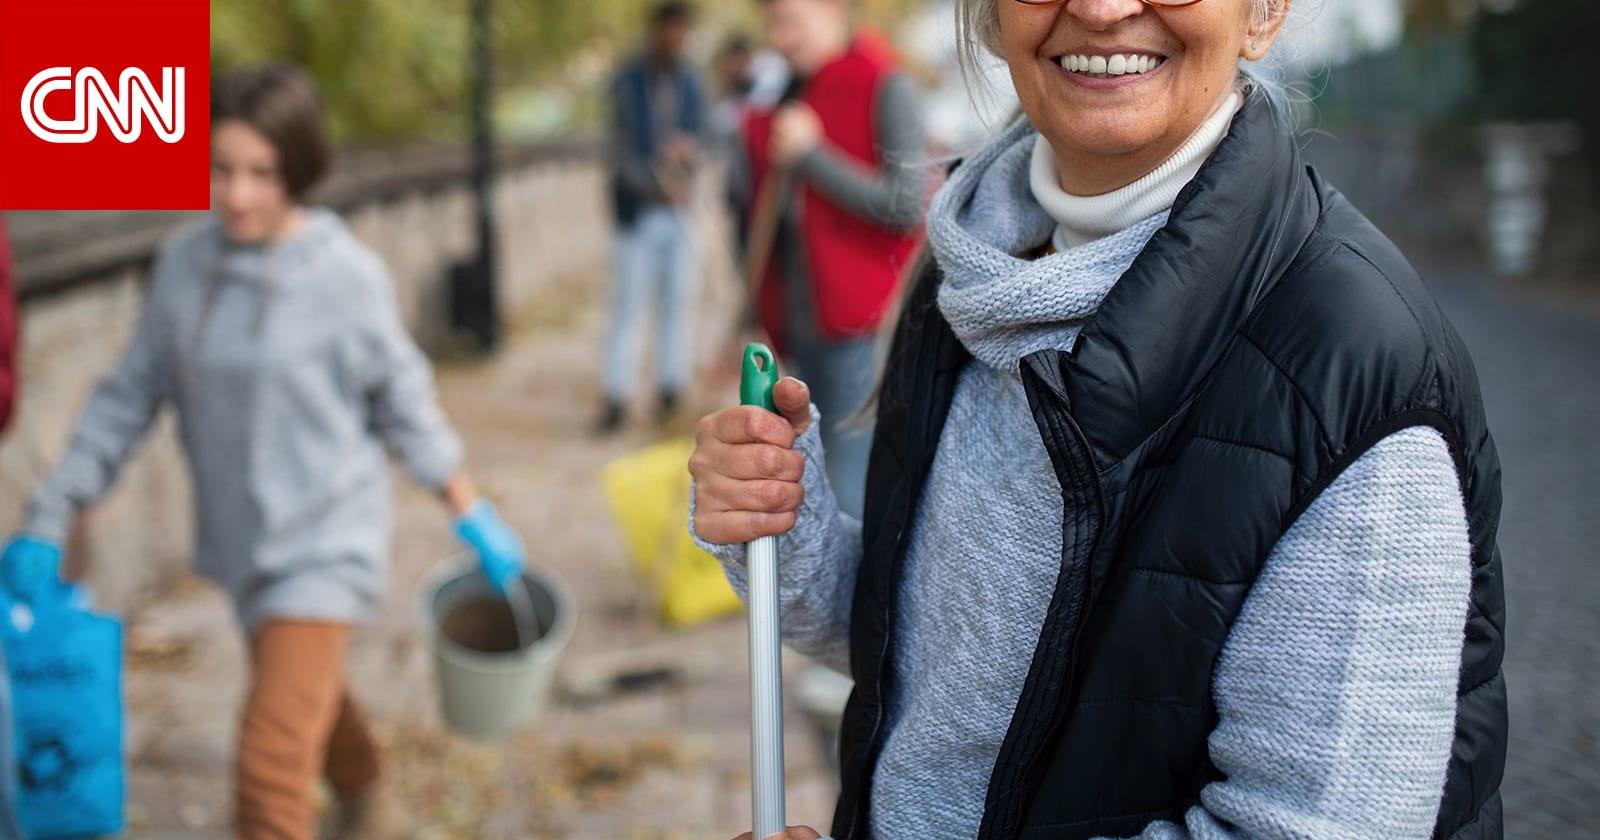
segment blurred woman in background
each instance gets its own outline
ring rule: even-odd
[[[958,0],[961,39],[1005,60],[1026,113],[955,169],[928,213],[930,253],[904,305],[882,376],[863,519],[842,515],[823,469],[818,413],[801,381],[783,379],[773,395],[781,416],[739,407],[704,419],[690,468],[696,478],[692,527],[743,589],[742,542],[780,533],[782,624],[789,643],[855,678],[841,733],[842,784],[833,837],[1488,838],[1502,835],[1499,791],[1506,746],[1498,465],[1469,356],[1422,282],[1397,249],[1303,161],[1281,107],[1240,66],[1264,57],[1284,24],[1289,0]]]
[[[385,267],[332,212],[302,204],[327,167],[330,149],[315,83],[295,68],[274,65],[221,79],[212,97],[212,215],[166,241],[156,260],[151,291],[124,357],[92,394],[60,463],[35,492],[22,529],[0,556],[0,579],[16,598],[33,598],[58,575],[62,543],[76,512],[104,496],[164,405],[172,404],[194,487],[197,570],[228,590],[250,643],[251,677],[240,726],[236,767],[236,828],[242,838],[313,838],[316,828],[314,785],[325,774],[340,802],[340,837],[407,837],[405,814],[380,780],[377,748],[364,717],[349,692],[342,664],[352,626],[376,605],[384,593],[390,533],[390,483],[384,445],[396,451],[416,480],[439,493],[488,576],[502,588],[520,573],[523,543],[476,492],[461,466],[462,448],[436,403],[429,364],[405,331]]]

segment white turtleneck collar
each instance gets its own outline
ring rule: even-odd
[[[1124,187],[1100,195],[1084,196],[1069,194],[1061,188],[1053,149],[1041,134],[1037,137],[1032,153],[1029,177],[1031,192],[1040,205],[1058,223],[1051,240],[1056,250],[1063,251],[1123,230],[1156,213],[1170,208],[1182,188],[1191,180],[1224,137],[1243,100],[1238,91],[1230,93],[1177,151],[1154,170]]]

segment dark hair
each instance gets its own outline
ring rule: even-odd
[[[264,136],[277,152],[279,170],[290,198],[298,200],[321,179],[330,163],[331,153],[320,96],[316,84],[305,72],[290,64],[279,63],[235,71],[217,80],[211,97],[211,119],[214,126],[225,120],[239,120]]]
[[[666,25],[685,24],[692,23],[696,16],[696,11],[693,5],[685,0],[664,0],[652,8],[648,17],[649,25],[652,29]]]
[[[734,33],[724,42],[719,52],[721,56],[745,54],[753,52],[754,44],[750,36],[743,33]]]

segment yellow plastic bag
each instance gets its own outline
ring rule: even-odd
[[[667,440],[608,463],[602,470],[602,484],[615,518],[642,574],[657,579],[663,621],[671,625],[684,626],[742,610],[742,603],[727,581],[719,561],[696,546],[687,528],[690,480],[686,466],[694,445],[690,438]]]

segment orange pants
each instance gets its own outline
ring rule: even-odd
[[[379,774],[377,749],[366,722],[345,686],[343,661],[351,629],[347,624],[323,621],[271,620],[259,627],[251,639],[252,681],[241,718],[236,763],[236,831],[241,840],[312,840],[316,835],[314,788],[319,776],[326,776],[340,800],[352,799],[370,790]]]

